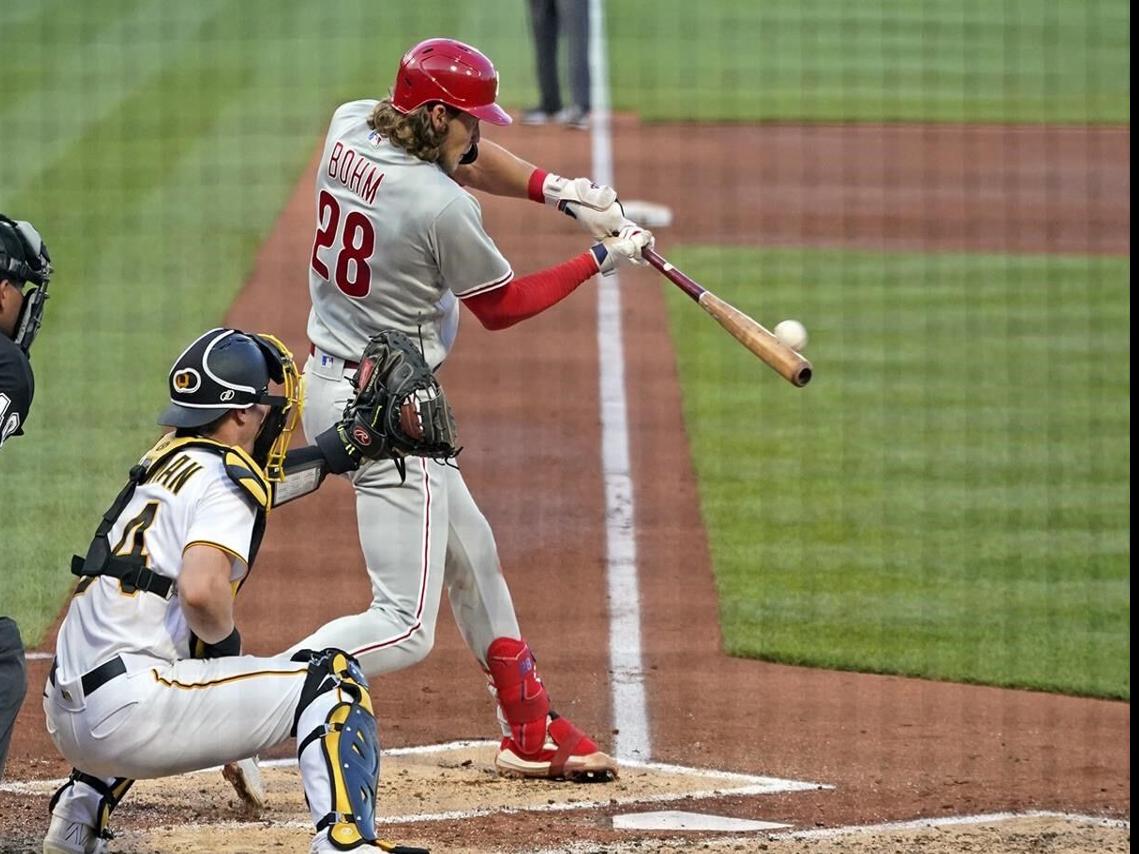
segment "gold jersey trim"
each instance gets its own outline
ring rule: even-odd
[[[308,666],[301,669],[284,671],[264,670],[230,676],[204,682],[184,683],[178,680],[168,680],[159,675],[156,669],[150,670],[156,682],[167,687],[171,687],[186,690],[193,690],[214,687],[261,676],[285,676],[308,675]]]

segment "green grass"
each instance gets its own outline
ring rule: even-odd
[[[607,4],[614,106],[653,119],[727,120],[1058,122],[1130,122],[1130,12],[1127,0],[739,0],[620,0]]]
[[[715,289],[767,318],[799,312],[813,334],[819,379],[803,393],[785,387],[688,305],[676,315],[689,411],[706,409],[693,427],[732,650],[789,660],[1129,696],[1128,481],[1127,262],[766,254],[761,305],[727,283],[755,287],[753,258],[688,253],[681,260],[726,277]],[[420,38],[444,32],[476,43],[492,55],[502,74],[501,101],[514,108],[535,103],[531,52],[524,2],[392,4],[361,0],[322,4],[299,0],[6,0],[0,4],[0,30],[14,51],[0,90],[0,211],[36,222],[49,242],[58,268],[43,332],[33,352],[38,391],[27,433],[0,452],[0,482],[8,505],[0,523],[0,612],[17,617],[29,642],[38,643],[70,588],[69,555],[85,549],[95,522],[154,433],[167,367],[188,340],[223,317],[338,102],[385,94],[401,50]],[[1028,0],[941,2],[611,0],[606,4],[614,105],[656,119],[1129,121],[1129,10],[1121,1]],[[282,271],[283,300],[305,300],[302,271]]]
[[[791,315],[808,327],[815,378],[807,388],[797,391],[746,352],[675,288],[668,287],[670,322],[677,345],[685,414],[716,571],[726,645],[735,654],[797,664],[875,671],[1129,699],[1129,467],[1129,261],[1107,258],[865,254],[834,251],[693,249],[672,250],[669,257],[712,290],[770,327]]]
[[[370,2],[312,3],[307,0],[173,3],[162,0],[7,0],[0,4],[0,30],[20,54],[6,65],[0,107],[4,138],[0,160],[0,211],[35,222],[49,244],[57,269],[43,331],[32,352],[38,390],[26,434],[0,454],[0,479],[9,504],[0,525],[0,613],[16,616],[28,643],[38,643],[70,588],[69,557],[85,550],[96,523],[134,462],[155,434],[153,419],[163,404],[166,368],[190,339],[221,319],[251,269],[252,260],[326,128],[332,109],[346,99],[385,96],[401,52],[409,45],[440,30],[473,41],[494,55],[506,80],[518,81],[515,104],[532,98],[529,50],[522,7],[432,2],[398,5]],[[287,280],[300,286],[281,300],[306,300],[303,271],[289,270]]]

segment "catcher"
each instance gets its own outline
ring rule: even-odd
[[[274,337],[221,328],[204,333],[181,354],[169,373],[170,402],[158,422],[173,429],[141,458],[100,522],[85,556],[73,559],[72,572],[81,578],[59,633],[43,701],[47,728],[57,748],[77,769],[50,800],[51,820],[43,845],[44,854],[89,854],[105,850],[109,817],[135,779],[161,777],[227,763],[254,754],[295,735],[302,781],[315,829],[310,851],[326,852],[365,848],[415,852],[377,839],[374,818],[380,747],[367,682],[354,657],[333,647],[268,658],[241,655],[241,637],[234,623],[233,601],[254,562],[271,506],[316,488],[325,474],[349,472],[364,460],[423,452],[442,458],[453,456],[454,427],[445,398],[415,348],[397,338],[379,343],[359,374],[359,388],[338,422],[316,438],[316,445],[285,454],[300,413],[302,382],[289,351]]]

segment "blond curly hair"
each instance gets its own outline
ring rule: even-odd
[[[393,106],[390,99],[384,99],[377,104],[368,120],[369,127],[412,155],[428,162],[435,162],[439,159],[441,145],[446,135],[446,131],[438,131],[431,122],[430,113],[433,104],[425,104],[406,114],[399,111]],[[453,111],[448,106],[448,112]]]

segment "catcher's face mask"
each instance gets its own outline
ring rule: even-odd
[[[53,272],[48,250],[37,230],[29,222],[13,220],[0,213],[0,278],[8,279],[18,284],[29,283],[34,287],[23,292],[23,301],[13,334],[13,341],[27,354],[41,326],[45,302],[48,296],[47,287]]]
[[[271,408],[264,420],[253,449],[253,458],[263,466],[270,481],[284,481],[283,462],[290,443],[291,436],[299,421],[303,406],[303,379],[288,348],[277,337],[264,333],[250,336],[259,346],[264,354],[269,367],[270,379],[283,386],[283,395],[261,395],[257,402],[269,404]]]

